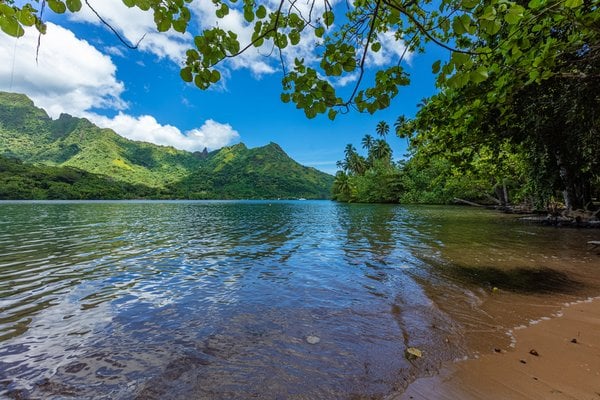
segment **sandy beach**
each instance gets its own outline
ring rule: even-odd
[[[403,394],[393,398],[397,400],[476,399],[492,400],[497,399],[570,399],[585,400],[600,399],[600,297],[565,306],[561,311],[550,318],[546,318],[532,323],[526,327],[519,327],[513,330],[514,340],[510,348],[496,348],[493,353],[482,355],[478,358],[454,363],[444,366],[438,375],[419,379],[412,383]]]

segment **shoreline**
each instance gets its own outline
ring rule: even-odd
[[[433,376],[420,378],[411,383],[402,394],[391,396],[390,400],[442,400],[458,399],[465,400],[484,399],[488,400],[501,399],[522,400],[543,399],[600,399],[600,296],[566,304],[561,310],[551,316],[532,321],[526,326],[517,327],[508,332],[514,340],[509,349],[495,349],[494,353],[482,355],[476,358],[443,365],[438,374]]]

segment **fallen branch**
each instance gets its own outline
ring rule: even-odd
[[[463,203],[472,206],[479,207],[483,207],[483,205],[477,203],[462,199],[458,198],[454,198],[453,201],[457,203]]]

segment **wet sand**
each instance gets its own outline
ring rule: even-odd
[[[553,317],[543,319],[528,326],[514,329],[513,333],[515,341],[508,349],[497,348],[494,353],[483,355],[476,359],[458,362],[445,366],[438,375],[419,379],[412,383],[403,394],[393,397],[395,400],[478,399],[492,400],[497,399],[572,399],[583,400],[600,399],[600,297],[594,299],[568,305]]]

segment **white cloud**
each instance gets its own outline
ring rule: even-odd
[[[108,54],[121,57],[125,57],[125,54],[122,48],[120,47],[114,46],[104,47],[104,51]]]
[[[358,72],[354,72],[354,73],[346,75],[344,75],[334,80],[334,86],[339,87],[344,87],[349,84],[352,83],[356,82],[358,80],[359,74]]]
[[[103,55],[85,40],[79,40],[71,31],[47,22],[47,33],[41,37],[38,59],[36,64],[37,31],[29,27],[23,37],[16,39],[0,32],[0,53],[5,55],[5,62],[0,63],[0,88],[5,91],[25,93],[39,106],[45,109],[49,115],[56,117],[62,112],[67,112],[73,115],[80,115],[92,107],[98,108],[123,109],[127,106],[120,96],[124,90],[124,84],[116,79],[116,68],[109,56]]]
[[[112,129],[121,135],[132,140],[144,141],[190,151],[200,151],[206,147],[211,150],[220,148],[239,140],[240,134],[228,124],[223,124],[210,119],[206,121],[201,127],[183,133],[177,128],[171,125],[161,125],[154,117],[147,115],[136,117],[120,113],[113,118],[90,114],[88,118],[99,126]]]
[[[34,29],[28,29],[23,37],[16,39],[0,32],[0,53],[6,55],[7,62],[0,63],[0,90],[27,94],[38,107],[44,108],[51,117],[56,118],[62,113],[68,113],[74,116],[87,118],[102,127],[111,128],[125,137],[174,147],[187,150],[202,150],[205,146],[211,149],[219,148],[239,139],[239,134],[229,124],[222,124],[209,119],[199,128],[183,133],[176,127],[169,125],[161,125],[154,117],[147,115],[136,117],[121,112],[127,107],[121,96],[125,89],[124,84],[116,79],[117,69],[110,57],[101,53],[86,41],[79,39],[70,31],[48,22],[46,35],[42,36],[38,64],[35,60],[38,34]],[[118,110],[119,114],[112,119],[90,111],[94,109]]]
[[[378,39],[381,44],[381,49],[377,52],[370,51],[367,56],[367,66],[381,67],[384,66],[397,63],[399,59],[403,56],[403,60],[409,64],[412,59],[413,53],[407,50],[406,49],[406,45],[403,40],[396,40],[394,32],[388,31],[377,35]]]
[[[168,58],[178,64],[183,61],[185,52],[191,45],[191,37],[189,33],[183,34],[170,30],[166,32],[158,32],[154,21],[152,12],[145,12],[135,7],[129,8],[124,5],[121,0],[98,0],[90,1],[91,5],[108,24],[119,32],[122,37],[133,46],[142,39],[139,45],[139,50],[157,55],[160,58]],[[89,23],[97,25],[103,24],[85,3],[80,12],[67,14],[73,21]],[[115,44],[120,42],[115,36]]]

